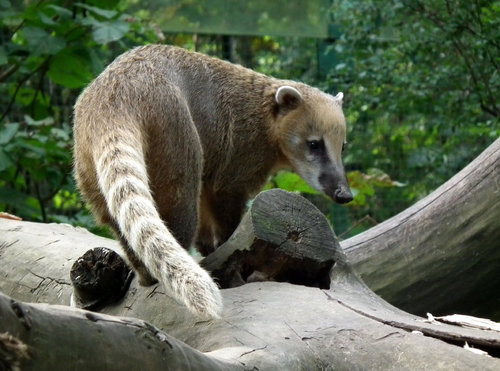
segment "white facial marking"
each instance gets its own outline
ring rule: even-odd
[[[315,189],[320,192],[324,191],[322,186],[319,181],[320,172],[320,168],[318,164],[307,161],[298,161],[296,164],[296,169],[299,174],[309,185]]]
[[[296,135],[292,135],[289,140],[290,144],[294,146],[296,146],[300,144],[302,140],[300,136]]]
[[[314,136],[307,137],[309,138],[306,140],[311,141],[321,141],[322,139],[322,137],[316,135]]]

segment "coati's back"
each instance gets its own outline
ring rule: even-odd
[[[256,177],[252,176],[252,165],[259,169],[263,163],[262,159],[267,159],[270,164],[277,155],[277,148],[272,146],[263,130],[255,130],[242,123],[250,120],[261,123],[269,121],[266,112],[271,113],[272,107],[266,107],[262,102],[272,103],[279,81],[239,66],[180,48],[163,45],[150,45],[136,48],[118,57],[81,95],[75,108],[75,137],[82,121],[93,135],[81,144],[89,147],[89,140],[102,141],[103,131],[111,129],[123,136],[128,132],[131,137],[143,142],[159,133],[151,133],[151,121],[163,121],[176,113],[170,107],[177,99],[185,100],[204,151],[204,176],[214,183],[225,184],[236,181],[245,186]],[[261,158],[246,162],[245,172],[229,171],[229,175],[222,179],[221,168],[239,165],[231,162],[232,155],[230,151],[244,151],[249,155],[247,148],[252,148],[255,155]],[[115,120],[124,113],[133,117],[125,122],[138,128],[123,128],[123,123]],[[242,153],[234,153],[234,157],[241,157]],[[271,81],[277,86],[273,89],[270,85]],[[148,138],[140,138],[146,134]],[[267,167],[263,172],[267,174]]]
[[[179,243],[187,247],[191,243],[196,230],[198,201],[203,160],[200,141],[194,125],[190,119],[188,107],[175,85],[170,82],[150,57],[133,50],[116,59],[78,98],[74,111],[74,159],[77,184],[98,220],[111,226],[119,237],[130,261],[138,272],[143,283],[152,283],[157,279],[167,286],[172,294],[187,305],[192,311],[203,317],[217,317],[222,307],[221,297],[217,287],[208,274],[189,255]],[[152,189],[173,188],[172,194],[163,193],[163,210],[154,202]],[[177,228],[168,229],[162,221],[166,216],[178,218]],[[182,197],[177,197],[175,186],[186,190]],[[177,158],[177,163],[166,163],[167,158]]]

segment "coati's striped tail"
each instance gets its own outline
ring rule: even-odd
[[[123,133],[127,130],[123,128],[119,131],[106,133],[105,138],[101,138],[102,148],[94,158],[100,188],[106,200],[110,214],[116,222],[124,238],[135,255],[145,266],[150,274],[164,285],[176,299],[185,304],[193,313],[204,318],[217,318],[222,310],[222,299],[218,288],[208,273],[200,267],[177,241],[162,221],[155,205],[148,182],[148,176],[141,142],[136,133]]]

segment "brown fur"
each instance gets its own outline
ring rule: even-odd
[[[335,198],[348,189],[340,157],[341,148],[345,138],[345,125],[340,102],[333,97],[303,84],[275,79],[229,63],[174,47],[157,45],[136,48],[116,59],[80,96],[75,106],[75,172],[78,185],[99,221],[112,226],[119,236],[129,258],[145,284],[158,279],[168,286],[176,297],[183,301],[196,313],[215,317],[220,310],[220,297],[214,284],[205,272],[193,264],[180,247],[189,248],[197,232],[197,245],[204,255],[229,237],[239,223],[246,201],[259,190],[273,171],[291,166],[315,186]],[[308,170],[311,156],[307,150],[305,138],[316,135],[329,143],[325,165],[314,159],[314,170]],[[285,93],[281,104],[277,104],[276,91],[283,85],[296,89],[301,94]],[[331,182],[327,186],[319,185],[319,172]],[[157,222],[160,217],[166,228]]]

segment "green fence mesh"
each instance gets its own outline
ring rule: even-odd
[[[331,0],[223,0],[191,0],[187,1],[171,0],[149,0],[137,2],[136,8],[148,11],[162,29],[167,32],[182,33],[186,32],[193,33],[241,35],[299,36],[321,38],[328,37],[328,17]]]

